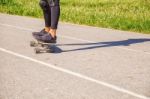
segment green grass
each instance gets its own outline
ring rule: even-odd
[[[60,20],[64,22],[69,22],[79,24],[83,24],[87,25],[94,26],[109,28],[124,30],[138,32],[150,34],[150,0],[60,0],[61,2],[61,15]],[[1,0],[0,3],[0,12],[5,13],[21,15],[27,16],[31,16],[41,18],[42,16],[42,12],[38,4],[39,0]]]

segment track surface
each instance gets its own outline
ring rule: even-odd
[[[56,49],[58,51],[55,53],[42,53],[37,55],[34,53],[33,48],[28,45],[32,39],[31,32],[38,31],[44,27],[43,20],[25,17],[15,16],[3,14],[0,14],[0,81],[0,99],[150,99],[150,35],[141,34],[101,28],[60,23],[58,31],[58,45]]]

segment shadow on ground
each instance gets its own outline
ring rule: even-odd
[[[66,44],[58,44],[55,46],[76,46],[81,45],[85,46],[90,45],[88,47],[76,48],[77,49],[66,50],[62,50],[59,48],[58,52],[56,50],[56,53],[67,52],[76,51],[82,50],[86,50],[98,48],[107,47],[122,46],[130,46],[130,45],[139,43],[150,42],[150,38],[139,38],[137,39],[131,39],[119,41],[113,41],[103,42],[89,43],[80,43]]]

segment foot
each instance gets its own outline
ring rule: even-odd
[[[36,36],[35,40],[36,39],[39,41],[46,43],[56,43],[56,42],[57,37],[56,36],[54,37],[51,36],[51,34],[47,33],[41,36]]]
[[[32,33],[33,37],[40,36],[44,36],[42,35],[46,34],[48,33],[44,30],[46,29],[43,29],[39,32],[34,32]]]

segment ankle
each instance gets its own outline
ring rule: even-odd
[[[50,31],[50,28],[49,27],[45,27],[45,31],[48,32]]]
[[[49,31],[48,33],[53,37],[51,38],[55,38],[56,36],[57,35]]]
[[[56,30],[55,29],[51,29],[49,32],[52,36],[54,39],[56,36]]]

